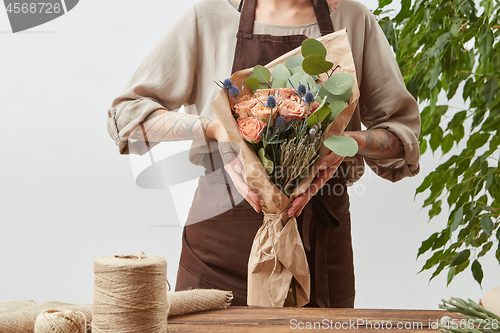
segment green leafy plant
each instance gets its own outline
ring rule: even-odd
[[[496,258],[500,264],[500,181],[499,145],[500,141],[500,95],[498,89],[500,74],[500,2],[491,0],[474,1],[470,0],[401,0],[401,9],[397,14],[383,9],[393,0],[379,0],[379,8],[373,12],[378,16],[380,25],[394,51],[408,89],[421,105],[426,105],[421,112],[422,127],[419,139],[421,154],[430,149],[434,153],[439,152],[447,159],[425,178],[416,191],[416,195],[424,192],[428,195],[423,207],[430,207],[429,214],[430,219],[440,214],[444,205],[449,209],[448,223],[442,230],[434,233],[421,244],[417,257],[430,251],[431,255],[421,270],[434,269],[431,280],[447,268],[448,272],[447,284],[451,282],[455,276],[469,267],[475,279],[480,285],[484,276],[480,260],[490,250],[495,252]],[[466,108],[458,109],[450,106],[448,101],[460,91]],[[455,144],[462,152],[452,155],[451,150]]]

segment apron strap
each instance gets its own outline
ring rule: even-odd
[[[242,34],[244,38],[248,36],[244,35],[250,35],[250,38],[253,33],[255,16],[256,0],[246,0],[241,10],[241,14],[240,19],[238,35],[239,38]]]
[[[238,36],[249,37],[253,34],[255,16],[256,0],[245,0],[245,3],[243,7],[241,7],[242,3],[240,1],[240,8],[241,14],[239,27]],[[318,25],[322,36],[330,33],[334,32],[333,24],[331,20],[329,8],[326,0],[312,0],[312,2]]]
[[[321,32],[321,36],[323,36],[334,32],[333,24],[331,20],[329,8],[326,0],[313,0],[313,5],[317,20],[319,28]]]

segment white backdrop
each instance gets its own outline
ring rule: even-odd
[[[132,0],[110,1],[85,0],[80,2],[73,10],[58,19],[22,33],[11,34],[6,11],[0,8],[0,113],[2,150],[0,169],[0,302],[16,300],[59,301],[78,303],[92,303],[93,259],[102,255],[143,251],[148,254],[160,255],[168,260],[168,279],[174,286],[181,242],[181,230],[172,197],[168,190],[146,190],[136,186],[129,156],[120,156],[105,127],[106,112],[112,100],[116,96],[143,58],[173,23],[194,1],[146,1]],[[482,290],[468,273],[460,274],[447,289],[444,275],[428,283],[430,273],[417,274],[425,259],[414,260],[421,241],[445,225],[447,212],[428,224],[427,210],[420,209],[424,196],[413,197],[415,190],[425,175],[438,165],[440,156],[428,153],[423,157],[420,175],[392,184],[369,173],[354,187],[350,189],[357,292],[356,308],[437,308],[440,299],[455,296],[477,300],[499,281],[500,269],[494,257],[490,255],[482,260],[485,276]],[[377,0],[364,0],[365,5],[372,9],[376,8]]]

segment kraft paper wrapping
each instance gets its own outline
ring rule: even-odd
[[[310,290],[310,277],[308,265],[302,241],[299,234],[295,217],[289,218],[287,212],[288,208],[296,197],[305,192],[315,177],[315,173],[311,172],[297,186],[289,198],[272,184],[265,169],[257,156],[248,146],[240,135],[237,124],[231,112],[231,107],[234,103],[234,99],[229,100],[225,91],[221,90],[212,103],[212,108],[226,130],[233,145],[239,146],[240,152],[239,157],[244,167],[243,177],[247,183],[258,195],[264,216],[263,224],[256,234],[251,251],[248,266],[248,305],[259,306],[283,306],[286,297],[293,277],[296,281],[295,285],[297,306],[301,307],[309,302]],[[351,49],[345,29],[319,38],[328,51],[326,59],[335,65],[341,66],[335,71],[351,74],[355,81],[348,107],[325,129],[324,138],[334,135],[341,135],[348,124],[356,107],[359,96],[359,91]],[[249,75],[253,72],[253,67],[233,73],[230,80],[241,88]],[[300,46],[264,66],[271,71],[278,64],[284,64],[287,58],[301,54]],[[320,160],[331,151],[322,144],[319,154],[319,158],[312,168],[316,173]],[[252,91],[245,86],[240,95],[253,95]],[[318,79],[323,83],[327,78],[327,74],[321,74]]]

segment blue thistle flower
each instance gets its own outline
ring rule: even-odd
[[[229,89],[227,90],[231,89],[232,85],[232,83],[230,79],[228,79],[230,78],[226,79],[223,81],[223,85],[224,89]]]
[[[266,106],[268,107],[266,108],[274,109],[272,108],[276,107],[276,100],[274,96],[268,96]]]
[[[236,86],[232,86],[230,89],[229,93],[230,95],[231,96],[235,98],[240,94],[240,90]]]
[[[304,97],[304,101],[308,104],[310,104],[314,102],[314,98],[315,98],[312,92],[309,91],[305,93]]]
[[[275,132],[276,131],[282,132],[281,131],[286,125],[286,119],[282,116],[278,116],[275,121],[274,128]]]
[[[306,90],[306,86],[302,84],[299,84],[298,88],[297,86],[297,93],[299,97],[301,97],[305,95],[307,91]]]

